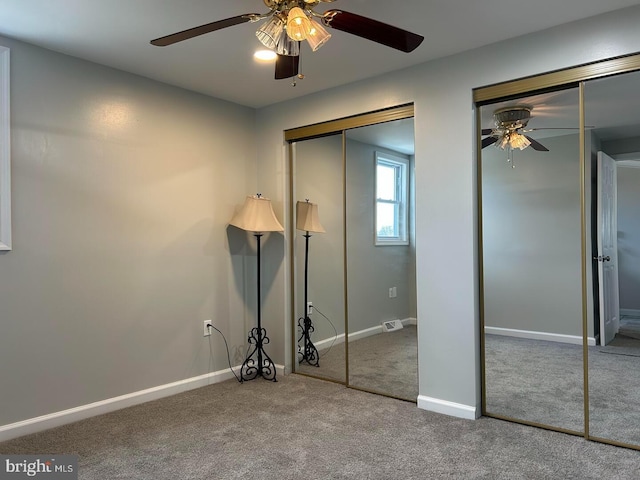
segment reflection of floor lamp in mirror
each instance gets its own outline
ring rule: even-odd
[[[257,327],[252,328],[248,337],[248,343],[253,346],[241,367],[240,382],[254,379],[260,376],[268,380],[276,381],[276,369],[274,363],[264,350],[263,346],[270,342],[265,330],[261,325],[261,278],[260,243],[263,232],[278,231],[285,231],[278,221],[273,211],[270,200],[258,194],[254,196],[247,196],[243,208],[231,219],[230,224],[246,231],[254,232],[257,242]]]
[[[298,324],[301,334],[298,343],[303,342],[302,351],[298,353],[302,356],[299,361],[301,363],[305,361],[310,365],[319,367],[319,356],[318,351],[311,339],[310,336],[314,329],[310,316],[310,310],[308,302],[308,266],[309,244],[310,232],[319,233],[324,233],[325,231],[319,221],[317,204],[310,203],[308,199],[304,202],[298,201],[296,207],[296,228],[305,232],[305,255],[304,278],[304,306],[305,312],[304,316],[299,318]]]

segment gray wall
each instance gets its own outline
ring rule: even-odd
[[[638,212],[640,204],[640,162],[636,162],[638,167],[618,166],[618,254],[620,301],[620,309],[640,310],[640,222]]]
[[[235,359],[245,348],[246,332],[254,320],[255,259],[241,232],[227,232],[226,224],[246,195],[256,192],[254,127],[255,111],[7,39],[0,42],[11,48],[13,250],[0,256],[0,426],[226,368],[227,360],[223,341],[215,334],[210,340],[202,338],[203,321],[210,318],[228,337]]]
[[[582,298],[581,283],[579,134],[541,139],[550,152],[538,152],[530,148],[514,152],[515,169],[506,163],[506,151],[494,147],[485,148],[482,153],[483,177],[483,246],[485,325],[492,327],[569,335],[582,336]]]

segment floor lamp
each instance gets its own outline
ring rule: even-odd
[[[305,253],[304,276],[304,303],[305,315],[298,320],[298,326],[301,331],[301,335],[297,342],[303,341],[303,349],[300,363],[305,361],[310,365],[319,367],[319,356],[318,351],[311,339],[310,336],[314,329],[309,313],[308,298],[308,265],[310,232],[319,233],[326,233],[319,221],[318,210],[317,204],[310,203],[308,199],[304,202],[298,201],[296,207],[296,228],[305,232]]]
[[[264,346],[270,342],[266,334],[266,329],[262,328],[261,321],[261,276],[260,245],[263,232],[284,231],[284,229],[275,216],[270,200],[258,194],[254,196],[247,196],[243,208],[231,219],[230,224],[246,231],[254,232],[257,242],[257,327],[252,328],[248,336],[248,341],[251,346],[250,351],[241,367],[240,381],[253,380],[259,376],[269,380],[276,381],[276,369],[274,363],[264,350]]]

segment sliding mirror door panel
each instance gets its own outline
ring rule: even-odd
[[[295,229],[294,288],[296,324],[296,339],[295,372],[346,383],[344,249],[343,147],[341,134],[296,142],[293,146],[293,201]],[[297,201],[304,204],[297,207]],[[306,205],[307,199],[312,206]]]
[[[586,82],[584,91],[585,123],[594,127],[588,131],[589,143],[586,157],[591,164],[591,176],[593,188],[592,228],[594,296],[594,316],[593,327],[599,336],[597,344],[589,347],[589,436],[640,447],[640,214],[640,102],[637,91],[640,80],[640,73],[634,72],[603,79]]]
[[[584,428],[582,279],[579,99],[578,89],[574,88],[481,106],[482,149],[480,162],[482,294],[484,334],[484,411],[488,414],[567,431],[582,432]]]
[[[414,126],[413,117],[389,122],[346,130],[346,212],[349,367],[349,386],[416,402],[418,396],[415,271],[414,208],[412,184],[414,164]]]

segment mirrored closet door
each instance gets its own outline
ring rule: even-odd
[[[294,372],[343,383],[350,387],[416,402],[418,396],[417,373],[417,332],[415,278],[414,201],[413,189],[414,145],[413,105],[395,108],[285,132],[285,136],[290,143],[291,173],[292,274],[295,343],[294,348]]]
[[[293,158],[293,186],[295,234],[294,281],[296,326],[295,371],[346,384],[345,304],[344,247],[343,142],[341,133],[328,136],[301,141],[292,144]]]
[[[593,167],[592,172],[594,203],[593,254],[594,260],[593,277],[596,287],[596,315],[594,326],[598,335],[597,345],[589,346],[589,432],[591,437],[606,439],[620,444],[640,446],[640,214],[640,101],[637,97],[637,87],[640,83],[640,72],[634,72],[586,82],[584,90],[585,122],[595,128],[588,130],[588,157]]]
[[[481,107],[482,143],[480,166],[482,281],[484,336],[484,379],[485,411],[493,415],[574,432],[582,432],[584,427],[583,342],[581,263],[580,119],[578,88],[573,88],[488,104]]]
[[[417,322],[416,318],[414,221],[413,217],[414,123],[412,118],[346,130],[346,191],[348,299],[349,309],[349,385],[412,401],[417,400]]]

